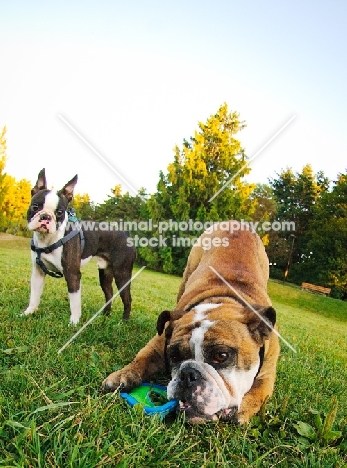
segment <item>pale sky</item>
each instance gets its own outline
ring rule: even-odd
[[[12,0],[0,3],[0,127],[7,126],[8,152],[7,172],[18,179],[25,178],[34,183],[40,168],[45,167],[49,185],[59,189],[75,174],[79,175],[77,193],[89,193],[94,202],[103,202],[116,184],[122,183],[123,193],[145,187],[149,193],[155,192],[160,170],[165,172],[173,157],[173,147],[193,135],[199,121],[205,122],[224,102],[247,123],[247,128],[237,135],[250,159],[292,116],[297,116],[251,163],[250,181],[266,183],[267,179],[288,166],[298,171],[309,162],[315,171],[322,170],[332,179],[347,169],[347,56],[347,2],[310,0],[276,1],[193,0],[159,1],[132,0],[52,2]],[[85,143],[65,124],[60,115],[84,138]]]

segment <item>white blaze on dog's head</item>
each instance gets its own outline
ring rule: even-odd
[[[54,213],[58,206],[59,200],[58,194],[53,191],[49,191],[51,192],[48,192],[45,198],[44,206],[43,207],[43,211],[47,212],[51,211],[50,212]]]
[[[190,340],[190,345],[193,355],[197,361],[203,361],[203,345],[205,334],[208,330],[215,322],[209,320],[205,320],[206,314],[207,311],[220,306],[220,304],[203,304],[196,306],[194,310],[195,312],[193,323],[200,323],[200,326],[195,328],[192,332]]]

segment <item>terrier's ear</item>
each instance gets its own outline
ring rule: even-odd
[[[36,185],[32,188],[31,192],[31,196],[35,195],[38,191],[42,190],[47,189],[47,185],[45,173],[45,168],[44,168],[39,172],[37,182],[36,180]]]
[[[72,200],[73,196],[73,192],[75,187],[77,183],[78,178],[77,173],[62,189],[58,191],[58,195],[64,195],[69,202]]]

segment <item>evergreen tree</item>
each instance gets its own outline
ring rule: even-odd
[[[308,243],[309,257],[306,263],[306,267],[305,272],[309,280],[323,286],[328,286],[332,288],[332,296],[340,298],[347,299],[347,174],[340,174],[334,184],[330,192],[324,192],[317,204],[315,214],[315,218],[311,221],[308,236],[309,240]]]
[[[95,209],[94,203],[90,201],[90,197],[87,193],[82,195],[80,194],[75,194],[73,199],[73,203],[72,205],[76,212],[76,214],[77,218],[85,220],[89,220],[93,219],[94,215]]]
[[[144,200],[148,196],[145,189],[141,188],[136,196],[132,196],[128,192],[123,195],[121,193],[121,185],[117,185],[114,189],[111,189],[112,195],[108,195],[108,199],[104,201],[104,203],[100,204],[95,207],[95,211],[94,218],[98,221],[131,221],[138,222],[144,219],[147,219],[147,210],[146,203]]]
[[[243,177],[250,172],[245,153],[235,135],[246,126],[239,119],[239,115],[235,112],[229,112],[226,103],[218,109],[217,113],[211,116],[206,123],[198,122],[198,129],[189,141],[184,140],[181,149],[177,145],[174,149],[174,161],[169,165],[167,175],[161,171],[155,197],[150,204],[152,215],[162,219],[215,221],[243,217],[247,209],[247,200],[254,187],[242,181]],[[225,188],[216,196],[214,195],[229,181]]]
[[[280,265],[285,270],[283,273],[285,279],[286,277],[288,264],[291,263],[291,279],[296,282],[305,281],[303,278],[304,264],[307,260],[309,256],[308,244],[308,234],[310,223],[314,218],[316,210],[316,206],[317,202],[323,193],[327,192],[329,185],[329,180],[325,177],[323,172],[319,172],[314,174],[311,166],[308,164],[303,167],[302,172],[294,174],[292,169],[288,168],[280,173],[276,179],[270,179],[270,185],[272,186],[274,197],[277,203],[277,209],[275,219],[279,221],[287,221],[295,223],[295,232],[270,233],[269,239],[272,244],[269,248],[272,256],[277,256],[274,247],[276,243],[281,246]],[[278,238],[284,239],[287,244],[287,248],[284,248],[284,242]],[[285,261],[286,252],[289,258]]]
[[[167,220],[188,222],[190,220],[204,222],[215,222],[220,220],[248,218],[251,211],[249,196],[255,186],[242,181],[243,177],[250,172],[247,162],[247,158],[239,140],[235,138],[236,134],[245,127],[245,123],[240,121],[239,116],[236,112],[229,112],[227,105],[223,104],[214,115],[210,116],[205,123],[199,122],[198,129],[189,140],[183,140],[183,145],[174,147],[174,159],[167,169],[167,173],[160,172],[157,191],[148,202],[149,214],[155,223]],[[166,232],[167,245],[152,249],[145,248],[140,251],[140,255],[148,261],[152,262],[151,266],[167,272],[181,274],[184,268],[192,244],[174,245],[175,238],[182,236],[192,241],[201,234],[201,230]],[[157,231],[152,234],[158,238],[161,234]]]

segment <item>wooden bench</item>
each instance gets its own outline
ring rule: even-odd
[[[327,288],[322,286],[319,286],[308,283],[303,282],[300,289],[315,293],[322,294],[326,296],[327,296],[330,294],[331,290],[331,288]]]

